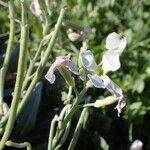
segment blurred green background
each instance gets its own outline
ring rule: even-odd
[[[125,150],[129,149],[131,142],[136,139],[140,139],[144,144],[144,150],[150,150],[150,1],[146,0],[96,0],[92,1],[86,0],[81,0],[71,1],[62,1],[67,3],[69,8],[65,18],[81,26],[88,25],[92,28],[92,34],[89,39],[89,48],[94,54],[98,62],[100,62],[104,49],[106,36],[112,32],[120,33],[126,36],[128,43],[126,49],[123,53],[120,60],[121,60],[122,67],[116,72],[109,74],[111,78],[115,82],[122,88],[128,99],[128,102],[126,107],[120,118],[117,117],[117,112],[114,110],[115,104],[103,109],[98,109],[90,108],[81,133],[75,150],[108,150]],[[26,117],[33,114],[35,121],[28,122],[28,118],[22,117],[20,126],[24,126],[25,132],[20,135],[20,131],[17,122],[16,124],[12,138],[18,141],[29,141],[33,146],[33,150],[46,150],[50,122],[56,112],[57,113],[63,108],[62,93],[67,91],[67,87],[65,87],[61,77],[58,75],[57,82],[53,85],[51,85],[43,78],[40,84],[42,84],[42,88],[40,88],[41,99],[38,105],[34,103],[30,103],[27,109],[33,108],[37,108],[36,113],[32,113],[29,111],[25,111]],[[74,59],[77,57],[81,44],[80,42],[70,42],[67,36],[67,27],[63,26],[54,49],[50,58],[50,62],[54,61],[55,57],[59,55],[71,53]],[[42,35],[42,31],[41,24],[38,18],[34,16],[29,12],[30,37],[29,48],[29,52],[32,56],[37,48]],[[0,6],[0,55],[1,53],[0,62],[2,64],[7,41],[7,37],[3,34],[9,32],[9,28],[8,9],[1,5]],[[50,25],[49,31],[51,31],[57,19],[61,5],[59,0],[55,0],[56,4],[55,9],[52,2],[52,15],[49,19]],[[92,96],[91,102],[103,96],[107,96],[110,94],[104,90],[92,88],[94,89],[89,89],[86,96]],[[5,95],[7,104],[10,104],[11,100],[11,92],[13,88],[15,79],[13,77],[6,82],[6,87]],[[73,134],[74,129],[80,113],[80,109],[78,113],[74,116],[70,135],[63,148],[65,150]],[[15,39],[16,40],[13,51],[12,62],[17,62],[19,37],[18,34]],[[16,18],[20,20],[20,8],[18,2],[16,1]],[[9,74],[13,74],[16,70],[17,63],[13,65],[10,65]],[[77,80],[79,90],[81,81]],[[19,31],[19,24],[17,24],[16,31]],[[32,125],[29,130],[30,122]]]

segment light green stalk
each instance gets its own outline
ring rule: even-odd
[[[57,23],[55,27],[55,29],[49,43],[47,48],[43,59],[42,60],[35,73],[35,75],[30,85],[23,98],[17,110],[17,115],[16,117],[20,116],[18,115],[20,114],[27,103],[29,99],[30,95],[31,97],[32,92],[35,87],[37,82],[38,82],[42,75],[44,69],[49,57],[53,47],[54,47],[54,45],[56,41],[57,36],[61,26],[63,18],[64,18],[65,10],[66,12],[66,7],[63,7],[61,10]]]
[[[25,18],[24,3],[22,3],[22,16],[21,31],[20,48],[19,58],[18,63],[18,67],[16,81],[15,86],[14,93],[11,105],[8,121],[6,125],[6,127],[4,133],[0,142],[0,150],[3,150],[4,147],[7,140],[8,140],[14,125],[17,111],[18,104],[21,96],[22,80],[23,82],[24,73],[26,54],[27,47],[28,35],[28,27],[26,23],[25,25]],[[14,6],[13,5],[13,1],[10,1],[10,5]]]
[[[78,93],[75,87],[74,90],[76,94],[76,100],[71,109],[69,113],[66,117],[61,125],[60,129],[64,129],[69,121],[70,121],[75,112],[78,108],[78,106],[83,96],[87,90],[86,86],[78,95]]]
[[[68,148],[68,150],[74,150],[76,144],[80,133],[84,118],[85,115],[87,111],[87,108],[84,108],[80,116],[80,118],[77,125],[72,139]]]
[[[15,28],[14,15],[14,10],[12,2],[9,3],[9,7],[10,23],[10,27],[9,38],[7,47],[5,57],[2,68],[0,70],[0,102],[4,101],[3,100],[4,85],[7,69],[8,71],[8,68],[10,60],[11,52],[13,45],[14,36],[15,32]]]
[[[22,143],[16,143],[11,141],[7,141],[6,144],[7,146],[16,147],[14,148],[19,148],[19,149],[21,148],[25,148],[26,146],[27,150],[31,150],[31,146],[30,143],[26,142]]]

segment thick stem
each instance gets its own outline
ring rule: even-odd
[[[9,4],[9,8],[10,22],[10,30],[8,43],[6,51],[6,53],[3,65],[1,69],[0,70],[0,102],[3,101],[3,95],[4,85],[6,73],[7,72],[10,60],[11,52],[13,45],[14,36],[15,32],[15,28],[14,15],[14,7],[12,2],[10,0]]]
[[[0,145],[0,150],[3,150],[4,147],[6,142],[8,139],[10,135],[13,128],[14,122],[15,124],[15,119],[17,111],[18,104],[21,96],[21,93],[22,83],[24,75],[24,70],[25,62],[26,56],[25,58],[26,53],[28,37],[28,26],[24,24],[21,24],[21,33],[20,46],[20,50],[18,63],[18,67],[16,81],[15,86],[14,93],[11,105],[8,121],[6,125],[5,131],[1,140]],[[22,10],[24,13],[24,5],[22,2]],[[24,17],[21,18],[23,19],[22,23],[24,23]]]

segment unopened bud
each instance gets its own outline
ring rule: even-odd
[[[119,99],[114,96],[110,96],[108,97],[107,97],[101,100],[96,100],[94,104],[94,107],[98,108],[106,106],[116,102],[116,101]]]
[[[82,36],[81,33],[74,29],[70,28],[69,28],[67,32],[68,38],[73,42],[77,41],[81,41],[82,40]]]
[[[1,120],[3,116],[5,116],[9,109],[8,105],[6,105],[8,104],[4,102],[0,102],[0,118]]]

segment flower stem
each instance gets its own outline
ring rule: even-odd
[[[49,135],[48,148],[48,150],[52,150],[52,142],[54,134],[55,126],[55,125],[58,120],[58,116],[56,115],[55,115],[53,120],[51,121],[51,125]]]
[[[68,122],[69,121],[70,121],[75,112],[78,108],[78,106],[80,102],[81,99],[87,90],[87,88],[84,88],[80,93],[80,94],[77,93],[79,92],[75,92],[78,94],[76,97],[76,100],[71,109],[69,113],[66,117],[62,124],[60,129],[64,129],[66,126]]]
[[[74,150],[76,144],[80,133],[84,118],[85,115],[87,111],[87,108],[84,108],[82,112],[79,120],[77,125],[72,139],[68,148],[68,150]]]
[[[62,145],[63,145],[66,140],[70,130],[71,125],[71,121],[70,120],[67,124],[65,131],[59,143],[56,147],[56,148],[53,149],[55,150],[59,150]]]
[[[21,31],[20,48],[19,58],[18,63],[18,67],[16,81],[15,86],[14,93],[11,105],[8,121],[6,125],[6,127],[2,138],[0,142],[0,150],[3,150],[4,146],[10,135],[13,128],[14,122],[15,124],[15,119],[17,111],[18,104],[21,96],[21,93],[22,83],[24,75],[25,62],[26,56],[25,58],[27,48],[28,36],[28,28],[27,24],[23,24],[25,23],[25,19],[26,18],[22,17]],[[24,3],[22,3],[22,12],[26,12],[24,10]],[[11,5],[13,5],[13,3],[14,2],[10,1]],[[21,15],[25,15],[24,13]]]
[[[61,26],[63,18],[64,18],[65,10],[66,12],[66,7],[63,7],[61,10],[57,23],[55,27],[55,29],[49,43],[45,53],[44,57],[41,62],[37,69],[34,77],[28,89],[21,102],[19,105],[18,109],[17,110],[17,116],[15,117],[18,117],[20,113],[21,113],[28,101],[30,96],[31,96],[32,92],[35,87],[36,84],[41,77],[46,64],[51,52],[52,48],[53,48],[56,41],[57,36]]]
[[[41,40],[38,50],[37,50],[35,55],[33,59],[30,63],[29,68],[27,71],[25,79],[23,83],[22,92],[25,90],[28,84],[29,78],[32,73],[35,63],[41,51],[43,44],[43,40]]]
[[[10,22],[10,27],[9,38],[7,47],[6,52],[5,58],[3,64],[2,68],[0,70],[0,102],[4,101],[3,100],[4,85],[6,73],[7,72],[10,60],[11,52],[13,45],[14,36],[15,32],[15,28],[14,15],[14,7],[12,2],[10,0],[9,4],[9,8]]]
[[[22,143],[16,143],[11,141],[7,141],[6,144],[8,146],[14,147],[17,148],[25,148],[26,146],[27,150],[31,150],[31,146],[30,143],[26,142]]]

